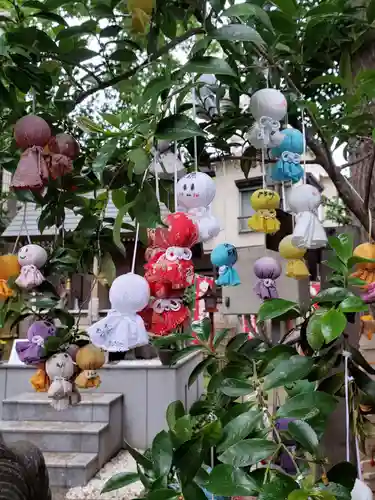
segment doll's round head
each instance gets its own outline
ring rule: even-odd
[[[62,353],[57,353],[51,356],[46,362],[45,369],[46,367],[46,372],[50,379],[52,380],[57,377],[61,377],[65,379],[70,379],[73,375],[75,370],[73,361],[70,355],[66,352],[60,352]]]
[[[291,189],[288,198],[288,205],[292,212],[296,213],[309,211],[313,211],[317,209],[321,203],[321,195],[318,189],[312,185],[306,184],[302,184],[304,185],[295,186]]]
[[[46,250],[40,246],[35,244],[29,244],[24,246],[19,250],[18,255],[18,261],[21,266],[34,265],[38,268],[42,267],[46,264],[48,256]]]
[[[56,332],[56,328],[51,322],[47,321],[36,321],[28,328],[27,335],[29,341],[33,342],[35,338],[39,339],[44,340],[51,336],[54,336]]]
[[[193,172],[186,175],[179,180],[177,184],[177,198],[178,204],[188,209],[203,207],[207,207],[214,199],[216,192],[216,188],[215,183],[209,175],[201,172]]]
[[[113,309],[123,314],[134,314],[144,309],[148,305],[150,297],[150,290],[148,282],[142,276],[132,273],[127,273],[116,278],[113,282],[109,292],[109,299]]]
[[[265,256],[256,260],[254,264],[254,274],[260,279],[277,279],[281,274],[281,266],[279,262],[274,258]]]
[[[252,194],[250,199],[251,205],[254,210],[266,210],[266,209],[270,210],[274,209],[279,208],[280,204],[280,197],[277,192],[269,189],[258,189]]]
[[[292,235],[288,235],[283,238],[279,244],[279,253],[283,258],[292,260],[295,259],[302,259],[306,253],[306,248],[301,248],[295,247],[292,242]]]
[[[251,113],[256,120],[258,120],[263,116],[271,118],[278,121],[282,120],[286,114],[287,110],[287,102],[284,95],[279,90],[270,88],[266,88],[259,90],[252,95],[250,101],[250,109]]]
[[[224,266],[232,266],[237,262],[238,256],[236,248],[232,244],[224,243],[215,247],[215,249],[211,252],[211,256],[210,256],[212,264],[219,267]]]
[[[304,150],[304,141],[303,134],[299,130],[292,128],[286,128],[279,132],[283,138],[278,147],[274,147],[271,151],[272,157],[279,157],[285,151],[296,153],[301,155]]]

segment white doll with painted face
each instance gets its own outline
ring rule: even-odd
[[[31,289],[40,285],[45,279],[40,270],[46,263],[48,258],[47,253],[41,246],[33,244],[28,244],[20,249],[18,253],[18,261],[21,267],[21,271],[19,276],[15,282],[20,288],[27,289]]]
[[[177,194],[178,210],[186,212],[198,226],[199,230],[199,241],[205,242],[218,235],[220,231],[220,224],[217,218],[211,214],[210,206],[216,194],[216,188],[215,183],[209,175],[201,172],[193,172],[186,175],[177,182]]]
[[[79,403],[79,397],[77,401],[77,393],[71,381],[75,371],[72,357],[66,352],[61,352],[53,355],[47,360],[45,368],[47,374],[51,381],[51,384],[48,391],[48,396],[51,406],[55,409],[59,411],[66,409],[70,405]]]

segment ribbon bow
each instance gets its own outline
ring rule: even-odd
[[[276,211],[272,209],[259,209],[258,211],[259,215],[265,219],[272,219],[276,218]]]
[[[33,335],[31,342],[35,344],[40,347],[44,347],[44,338],[39,335],[35,335],[34,337]]]
[[[266,116],[262,116],[259,120],[259,130],[258,128],[257,139],[262,140],[267,144],[270,142],[270,136],[280,128],[280,122],[272,119],[272,118]]]
[[[166,259],[170,261],[183,260],[189,261],[192,257],[192,253],[190,249],[189,248],[179,247],[170,247],[166,249],[165,255]]]
[[[180,310],[182,303],[181,299],[158,299],[153,303],[152,307],[155,313],[161,314],[162,312],[176,311]]]
[[[219,275],[224,275],[227,271],[229,269],[228,266],[224,265],[225,266],[220,266],[218,270]]]
[[[296,165],[300,163],[300,155],[297,153],[290,152],[288,151],[284,151],[281,156],[282,160],[285,162],[292,163],[296,164]]]

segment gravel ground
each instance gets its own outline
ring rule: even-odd
[[[134,460],[127,451],[123,450],[103,467],[89,482],[85,487],[76,487],[69,490],[65,495],[61,492],[55,492],[53,496],[53,500],[110,500],[114,499],[129,500],[139,497],[143,490],[143,486],[141,482],[134,483],[122,489],[101,495],[100,492],[107,480],[112,476],[120,472],[136,472],[136,464]]]

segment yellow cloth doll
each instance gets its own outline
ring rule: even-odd
[[[288,235],[282,239],[279,245],[279,252],[281,256],[287,260],[286,275],[288,277],[298,279],[304,279],[309,277],[309,272],[307,267],[303,259],[306,252],[306,248],[298,248],[292,245],[292,235]]]
[[[96,347],[92,344],[89,344],[79,349],[76,355],[76,362],[78,366],[82,371],[77,377],[75,381],[76,385],[80,388],[86,389],[89,388],[98,388],[101,382],[100,378],[96,371],[104,365],[105,361],[105,356],[102,350]]]
[[[47,392],[49,388],[50,384],[50,381],[48,376],[44,368],[39,368],[34,375],[30,378],[30,382],[36,392]]]
[[[280,205],[280,198],[277,192],[267,189],[259,189],[253,193],[250,199],[251,206],[256,212],[248,221],[249,228],[257,232],[261,232],[267,234],[275,234],[280,228],[280,223],[276,216],[276,210]]]
[[[9,287],[7,283],[8,279],[14,276],[17,277],[20,273],[21,268],[18,262],[17,255],[8,254],[6,255],[0,256],[0,299],[6,299],[14,294],[13,290]]]

